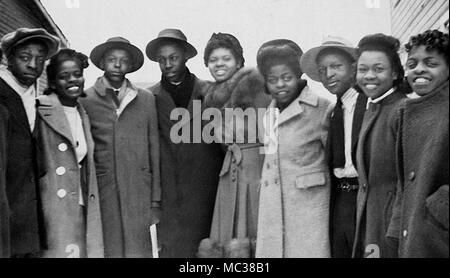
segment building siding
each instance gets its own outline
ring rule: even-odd
[[[39,8],[34,0],[0,0],[0,38],[9,33],[21,27],[32,28],[44,28],[49,32],[61,38],[62,46],[67,46],[67,40],[59,35],[58,34],[59,30],[55,30],[54,28]],[[38,90],[41,94],[47,86],[46,72],[45,69],[38,82]],[[0,56],[0,64],[6,65],[6,61],[2,61]]]
[[[406,43],[411,35],[415,35],[429,29],[440,29],[448,32],[448,23],[449,15],[448,11],[449,7],[449,0],[391,0],[391,10],[392,32],[393,36],[399,38],[402,43]]]

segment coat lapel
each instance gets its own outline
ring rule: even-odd
[[[352,128],[352,139],[351,146],[353,163],[355,163],[357,159],[353,159],[354,156],[356,152],[356,148],[358,141],[364,116],[366,109],[367,102],[367,98],[364,94],[360,93],[357,98],[357,100],[353,117]]]
[[[38,98],[39,102],[38,111],[40,118],[59,134],[65,138],[71,143],[73,147],[76,147],[70,128],[70,126],[58,97],[53,94],[46,96],[42,96]]]
[[[279,120],[278,125],[280,126],[284,123],[296,116],[300,115],[304,110],[304,108],[301,104],[308,104],[308,105],[316,107],[318,104],[318,97],[311,92],[308,86],[305,86],[298,98],[294,100],[291,104],[282,111],[279,116]]]

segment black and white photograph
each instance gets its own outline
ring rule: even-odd
[[[449,0],[43,0],[0,0],[0,258],[21,261],[45,258],[142,258],[151,262],[166,261],[169,273],[216,277],[228,273],[275,274],[283,267],[279,259],[337,258],[352,261],[368,258],[449,258]]]

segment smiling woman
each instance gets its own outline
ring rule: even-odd
[[[40,179],[40,196],[42,201],[45,235],[45,248],[39,256],[46,257],[68,257],[72,258],[89,257],[103,257],[103,241],[101,224],[97,182],[95,176],[93,153],[94,146],[87,115],[83,108],[78,102],[78,98],[83,95],[84,82],[83,71],[88,65],[87,56],[70,49],[63,49],[52,58],[47,68],[49,87],[45,94],[38,98],[39,132],[38,143],[42,152],[40,164],[46,174]]]

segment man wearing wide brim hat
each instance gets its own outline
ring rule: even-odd
[[[105,257],[123,258],[136,257],[151,257],[156,246],[152,246],[149,236],[149,227],[157,222],[161,193],[160,183],[159,138],[155,96],[148,91],[137,87],[126,78],[126,74],[137,70],[142,66],[144,61],[142,52],[127,40],[120,37],[110,39],[94,48],[90,55],[92,63],[104,71],[103,76],[99,77],[94,85],[86,91],[86,97],[80,100],[90,119],[95,147],[94,157],[96,164],[99,188],[101,188],[99,196],[104,239]]]
[[[1,49],[7,59],[8,68],[0,67],[0,105],[5,107],[10,117],[7,138],[8,144],[6,178],[6,190],[10,213],[10,249],[12,257],[21,257],[32,256],[41,250],[42,244],[40,237],[42,233],[39,216],[37,183],[39,179],[36,143],[34,138],[36,115],[36,98],[38,94],[37,80],[43,72],[45,61],[55,54],[59,47],[60,39],[41,28],[21,28],[5,35],[1,39]]]
[[[327,37],[322,44],[307,51],[301,59],[301,67],[310,78],[321,83],[331,93],[337,96],[337,102],[330,120],[330,128],[327,142],[328,162],[332,180],[330,212],[330,240],[332,257],[339,258],[347,258],[351,257],[353,243],[356,225],[356,199],[359,186],[358,175],[355,166],[355,152],[367,102],[366,96],[362,94],[356,86],[356,70],[357,50],[345,39],[338,37]]]
[[[176,257],[191,258],[195,257],[200,240],[209,236],[216,189],[218,184],[220,171],[224,157],[220,145],[214,143],[209,144],[203,143],[201,132],[192,137],[189,132],[188,138],[200,138],[197,142],[186,143],[182,142],[177,145],[171,136],[173,121],[169,121],[172,110],[177,108],[189,111],[189,119],[183,128],[195,122],[201,124],[201,106],[209,84],[193,75],[186,66],[186,62],[198,53],[188,41],[183,32],[177,29],[165,29],[160,32],[157,37],[149,42],[146,49],[146,54],[149,59],[158,63],[162,74],[161,81],[149,89],[155,94],[158,104],[157,108],[161,137],[161,175],[163,206],[158,234],[161,246],[161,257]]]
[[[131,67],[128,72],[129,73],[134,72],[141,68],[144,62],[144,58],[143,54],[139,48],[130,43],[127,39],[120,37],[114,37],[109,39],[104,43],[97,46],[91,51],[90,58],[94,65],[103,70],[104,66],[102,63],[102,59],[107,52],[112,49],[121,49],[127,51],[131,57],[133,62]]]

